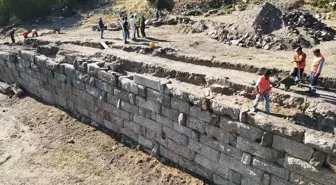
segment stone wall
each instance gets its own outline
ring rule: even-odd
[[[74,60],[72,64],[59,64],[44,56],[40,56],[31,51],[20,51],[18,55],[0,51],[0,79],[7,83],[16,83],[30,93],[53,105],[66,109],[82,116],[82,120],[90,122],[92,126],[106,128],[116,133],[125,135],[138,143],[147,150],[167,159],[190,171],[218,184],[267,185],[310,184],[318,184],[329,185],[336,184],[336,141],[333,136],[292,124],[283,119],[265,115],[249,113],[225,101],[203,97],[196,92],[192,94],[172,88],[171,82],[145,75],[122,76],[121,74],[101,68],[95,63],[78,58]]]

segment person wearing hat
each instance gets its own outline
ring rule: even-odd
[[[303,75],[304,70],[306,65],[306,54],[302,51],[302,47],[299,47],[295,49],[294,59],[293,63],[295,63],[294,66],[294,67],[291,72],[290,75],[294,77],[297,77],[297,81],[301,80]]]
[[[103,39],[104,29],[104,24],[102,18],[103,17],[99,17],[98,24],[101,34],[101,39]]]
[[[320,53],[320,49],[315,49],[313,50],[314,58],[311,67],[310,79],[309,92],[314,93],[316,93],[316,87],[318,80],[319,77],[322,71],[323,66],[325,62],[325,60],[324,56]]]
[[[271,71],[267,69],[262,77],[261,75],[256,83],[256,89],[257,95],[255,100],[253,104],[253,111],[256,112],[257,110],[258,103],[262,100],[266,101],[265,102],[265,112],[269,114],[270,112],[270,99],[271,85],[270,81]]]

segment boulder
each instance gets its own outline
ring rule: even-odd
[[[200,10],[193,10],[186,12],[185,15],[188,16],[198,16],[203,14],[204,13]]]

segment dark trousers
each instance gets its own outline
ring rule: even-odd
[[[141,27],[140,29],[141,31],[142,37],[146,37],[145,31],[145,27]]]
[[[139,27],[137,26],[135,27],[136,31],[137,37],[140,37],[139,31]]]
[[[12,44],[13,43],[15,43],[15,40],[14,35],[9,36],[11,37]]]

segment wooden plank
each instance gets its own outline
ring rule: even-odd
[[[105,42],[103,41],[101,41],[100,44],[106,49],[108,49],[109,48]]]

